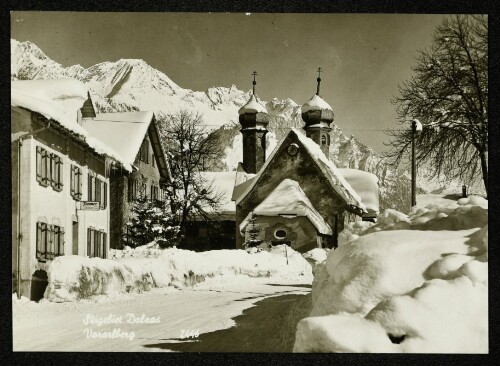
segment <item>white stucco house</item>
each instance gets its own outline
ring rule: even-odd
[[[36,300],[42,297],[46,283],[48,265],[59,255],[76,255],[106,258],[109,248],[110,211],[108,202],[110,171],[114,168],[131,170],[130,165],[122,162],[113,150],[88,133],[82,126],[82,120],[96,116],[87,88],[81,82],[71,79],[56,80],[12,81],[11,88],[12,215],[12,268],[13,292]]]

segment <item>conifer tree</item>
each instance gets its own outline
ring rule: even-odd
[[[134,215],[128,224],[129,229],[128,234],[129,243],[134,247],[144,245],[154,241],[162,248],[174,246],[178,244],[179,238],[179,226],[174,224],[173,215],[169,212],[169,208],[163,201],[157,200],[151,200],[145,196],[141,196],[133,202],[132,211]]]
[[[244,246],[247,248],[251,247],[255,247],[261,244],[263,242],[259,238],[261,230],[261,229],[257,224],[257,215],[255,215],[253,211],[249,220],[248,229],[248,233],[249,239],[245,242]]]

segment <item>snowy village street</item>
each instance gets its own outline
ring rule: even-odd
[[[488,83],[491,12],[485,7],[472,7],[464,14],[447,14],[429,5],[429,13],[368,11],[337,13],[338,9],[302,12],[173,11],[164,7],[156,11],[44,11],[10,11],[10,57],[11,195],[12,216],[10,252],[13,350],[22,360],[13,364],[39,364],[41,352],[114,352],[168,352],[161,359],[206,352],[254,353],[297,353],[436,354],[494,354],[489,276],[489,230],[491,189],[489,166]],[[74,355],[62,356],[63,363],[75,363]],[[33,352],[34,362],[27,362],[27,352]]]
[[[207,282],[188,289],[178,290],[170,288],[154,290],[140,294],[125,294],[109,299],[90,300],[73,303],[14,303],[13,323],[14,333],[14,351],[90,351],[172,351],[195,352],[201,351],[242,352],[246,351],[279,352],[292,352],[296,323],[310,310],[310,284],[280,284],[268,279],[249,279],[245,281],[240,278],[232,285],[220,286]],[[89,332],[109,332],[119,328],[130,336],[134,333],[133,339],[121,338],[110,339],[88,338]],[[98,318],[113,318],[116,324],[85,324],[92,315],[95,323]],[[143,317],[143,323],[129,324],[131,316],[126,314],[133,314],[138,322],[142,316],[159,319],[158,323],[148,323]],[[180,339],[183,331],[199,332],[199,337]],[[44,336],[40,337],[39,329],[44,329]],[[122,323],[115,318],[122,316]]]

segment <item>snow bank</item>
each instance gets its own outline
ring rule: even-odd
[[[175,248],[162,250],[154,248],[153,244],[136,249],[116,250],[110,252],[113,259],[90,258],[78,256],[66,256],[58,257],[50,264],[48,272],[49,282],[44,297],[53,302],[72,301],[96,295],[106,295],[129,291],[146,291],[152,288],[169,286],[182,287],[191,286],[210,277],[220,277],[240,275],[252,277],[312,278],[311,267],[301,254],[288,248],[288,265],[283,246],[276,246],[270,252],[264,251],[250,254],[243,250],[218,250],[199,253]]]
[[[387,210],[380,214],[377,223],[358,227],[351,225],[343,232],[344,242],[339,248],[329,254],[327,260],[318,266],[313,283],[312,297],[313,307],[309,317],[298,323],[294,352],[381,352],[488,353],[488,247],[487,201],[478,197],[470,197],[457,203],[444,206],[429,205],[424,209],[414,209],[408,216],[393,210]]]
[[[108,294],[126,291],[128,285],[131,283],[132,279],[130,271],[120,263],[112,260],[97,258],[92,258],[73,255],[57,257],[53,260],[49,266],[48,273],[48,285],[45,292],[44,297],[53,302],[74,301],[80,298],[84,298],[99,294]]]
[[[301,255],[308,261],[308,263],[312,266],[313,270],[314,274],[318,265],[326,261],[330,249],[326,248],[315,248]]]

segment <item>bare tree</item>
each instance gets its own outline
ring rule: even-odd
[[[472,183],[477,181],[478,177],[482,177],[487,192],[488,188],[488,46],[487,42],[488,32],[487,17],[480,15],[457,15],[445,19],[435,32],[431,48],[420,52],[416,65],[413,69],[414,75],[410,80],[399,85],[399,96],[392,101],[397,107],[398,121],[404,128],[387,131],[392,141],[386,145],[391,147],[386,155],[394,164],[399,165],[406,153],[411,147],[411,130],[409,121],[417,118],[423,125],[422,131],[418,134],[416,142],[418,162],[428,162],[434,176],[445,176],[451,179],[458,178]]]
[[[159,129],[166,147],[171,179],[166,186],[166,192],[171,211],[176,216],[176,221],[180,228],[181,233],[185,232],[187,222],[191,220],[196,221],[217,221],[220,211],[222,193],[217,191],[212,182],[204,178],[202,173],[207,166],[211,166],[214,160],[220,160],[223,154],[222,144],[216,139],[209,135],[201,115],[184,110],[174,114],[168,115],[164,118],[160,118]]]

